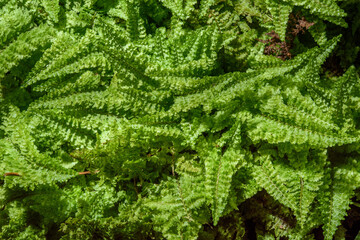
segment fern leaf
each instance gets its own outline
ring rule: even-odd
[[[235,148],[241,143],[240,134],[240,128],[239,124],[235,124],[232,129],[231,129],[221,138],[217,144],[218,148],[211,151],[204,161],[206,174],[205,175],[206,180],[205,185],[207,191],[209,195],[209,200],[210,200],[214,224],[216,225],[222,215],[226,205],[227,205],[230,190],[232,179],[245,155],[241,150]],[[222,155],[219,148],[225,146],[225,144],[229,144],[230,148]]]
[[[185,20],[189,18],[192,11],[193,12],[194,10],[194,5],[198,2],[194,0],[187,0],[183,1],[177,0],[173,1],[167,0],[161,0],[164,6],[170,9],[174,15],[178,16],[180,19]]]
[[[351,204],[351,199],[354,194],[353,190],[359,185],[359,174],[352,169],[346,168],[336,168],[333,174],[333,178],[330,190],[331,190],[331,193],[323,198],[322,213],[324,217],[324,224],[323,228],[324,232],[324,239],[331,240],[341,222],[347,214],[347,210],[351,207],[348,206]]]
[[[134,40],[136,40],[140,38],[144,38],[146,35],[146,30],[144,26],[144,21],[140,16],[140,2],[132,0],[127,0],[126,3],[126,11],[127,15],[126,22],[126,28],[128,33],[129,39]]]
[[[52,185],[58,182],[63,182],[76,176],[74,172],[63,167],[57,161],[46,154],[40,153],[35,144],[34,143],[34,139],[31,135],[25,123],[28,120],[23,116],[21,116],[18,110],[12,107],[11,115],[7,119],[3,126],[6,133],[9,137],[9,139],[1,139],[2,153],[1,169],[4,171],[17,172],[21,175],[19,178],[6,178],[6,186],[10,188],[17,186],[24,188],[34,189],[38,184],[48,184]]]
[[[227,204],[233,175],[235,174],[239,163],[244,156],[241,151],[237,151],[227,150],[223,156],[219,156],[217,155],[215,159],[210,158],[205,161],[206,177],[206,187],[207,191],[210,195],[211,200],[213,217],[214,225],[217,225],[219,218],[223,216],[224,209]],[[220,160],[216,160],[217,157]]]
[[[208,12],[211,6],[215,4],[216,1],[214,0],[201,0],[200,5],[200,16],[205,16]]]
[[[268,1],[268,9],[269,9],[273,19],[275,28],[275,32],[278,33],[281,41],[285,41],[285,35],[288,21],[289,15],[292,10],[292,6],[291,5],[283,4],[285,3],[280,4],[280,1]]]
[[[0,66],[1,64],[0,73],[1,80],[9,70],[18,65],[21,60],[29,58],[35,51],[46,46],[54,35],[54,29],[45,25],[41,26],[33,29],[27,32],[20,34],[16,41],[9,44],[5,49],[0,52]]]
[[[303,233],[307,233],[308,226],[312,227],[309,220],[311,208],[311,206],[318,195],[318,192],[324,180],[324,170],[327,166],[327,151],[321,151],[305,150],[301,152],[294,151],[287,153],[288,159],[292,164],[288,165],[284,162],[279,162],[275,167],[286,183],[286,185],[291,191],[288,196],[293,196],[296,200],[297,209],[294,213],[301,228],[305,230]],[[292,172],[291,175],[287,173]],[[297,231],[301,232],[303,231],[299,230]]]
[[[330,0],[322,1],[318,0],[314,1],[308,0],[303,1],[301,0],[288,0],[286,1],[291,1],[294,5],[301,6],[302,6],[307,9],[312,13],[317,15],[321,18],[343,27],[347,27],[347,24],[343,18],[344,17],[346,17],[346,14],[343,9],[342,9],[337,5],[335,0]]]
[[[343,123],[350,116],[348,112],[345,108],[346,105],[348,105],[349,97],[350,96],[353,89],[358,80],[357,74],[354,66],[351,66],[345,73],[345,74],[336,81],[335,86],[336,91],[335,96],[333,99],[332,105],[334,106],[335,111],[335,115],[338,121]]]
[[[149,200],[146,205],[156,213],[152,215],[153,220],[156,224],[156,229],[162,233],[168,239],[197,239],[198,233],[201,227],[204,215],[206,216],[206,212],[202,209],[205,203],[204,190],[203,179],[202,177],[182,176],[179,180],[171,179],[166,181],[161,184],[162,189],[161,194],[158,199]]]
[[[17,36],[30,28],[32,24],[31,23],[32,17],[30,13],[30,12],[23,8],[14,8],[16,9],[9,8],[3,7],[5,8],[0,9],[0,14],[2,17],[0,21],[0,27],[1,31],[0,36],[0,49],[1,49]]]
[[[60,11],[59,0],[42,0],[42,5],[44,6],[45,10],[49,15],[52,20],[56,23],[59,21],[59,16],[58,16]]]
[[[253,165],[253,176],[259,185],[262,187],[275,199],[286,206],[294,210],[297,209],[295,200],[291,197],[290,197],[288,193],[289,189],[285,185],[279,177],[271,162],[271,158],[268,156],[263,156],[259,158],[260,162],[260,166]]]
[[[309,30],[310,34],[311,34],[318,45],[321,46],[327,42],[326,31],[326,26],[324,22],[322,21],[318,21],[316,24],[309,28]]]

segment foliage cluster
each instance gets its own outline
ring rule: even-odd
[[[51,0],[0,0],[0,239],[300,239],[350,239],[356,236],[360,223],[360,6],[356,0]]]

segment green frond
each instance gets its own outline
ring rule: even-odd
[[[17,37],[16,41],[11,42],[5,49],[0,52],[0,62],[1,66],[0,71],[0,79],[4,78],[5,74],[9,72],[12,68],[18,65],[21,61],[26,59],[30,57],[35,51],[45,47],[49,44],[50,40],[54,37],[54,31],[52,28],[45,25],[34,28],[29,31],[25,32],[21,34]]]
[[[324,22],[320,20],[321,21],[317,21],[311,28],[309,28],[310,35],[311,34],[315,41],[320,47],[328,41],[326,34],[326,26]]]
[[[272,97],[264,104],[260,104],[261,115],[250,120],[249,122],[252,129],[249,132],[250,137],[254,136],[254,140],[263,137],[272,143],[278,142],[285,142],[289,141],[293,144],[308,144],[316,146],[332,146],[337,144],[348,143],[356,140],[356,138],[351,136],[338,137],[339,127],[333,122],[331,113],[325,114],[321,108],[317,107],[315,103],[308,97],[303,97],[297,90],[289,90],[285,91],[286,99],[283,99],[276,90],[273,90]],[[265,129],[272,129],[276,131],[269,132]],[[297,136],[299,139],[295,139],[291,136]]]
[[[191,13],[194,11],[194,5],[198,2],[195,0],[184,0],[186,1],[178,0],[160,0],[163,4],[166,7],[171,10],[172,13],[178,17],[183,20],[185,20],[189,18]]]
[[[240,163],[244,161],[245,156],[244,151],[236,149],[241,142],[240,124],[236,124],[218,141],[217,146],[208,146],[213,148],[215,148],[208,153],[208,156],[199,156],[204,158],[204,162],[206,174],[205,175],[205,187],[207,191],[209,200],[211,207],[214,225],[218,224],[219,219],[223,214],[226,204],[227,206],[232,179],[238,169],[242,164]],[[225,146],[225,144],[229,146],[225,153],[221,153],[221,148]]]
[[[337,120],[338,120],[341,125],[348,119],[350,119],[351,113],[350,114],[346,108],[346,107],[349,103],[349,97],[350,97],[355,85],[357,84],[359,78],[358,78],[355,67],[351,66],[340,78],[336,79],[335,86],[335,91],[333,100],[332,104],[335,110],[334,112]]]
[[[174,76],[185,76],[189,77],[198,76],[204,76],[208,75],[218,67],[217,61],[217,55],[213,54],[215,52],[219,50],[221,46],[221,35],[214,24],[205,29],[199,29],[193,32],[180,34],[174,38],[168,39],[165,36],[164,28],[157,32],[156,37],[156,41],[152,47],[152,52],[150,60],[149,58],[150,63],[146,70],[147,74],[158,77],[161,76],[165,77]]]
[[[97,75],[90,71],[86,71],[79,77],[73,82],[66,82],[60,85],[61,87],[57,88],[53,87],[45,96],[40,99],[45,100],[47,100],[54,99],[65,96],[74,94],[76,93],[87,92],[101,88],[104,84],[101,80],[101,79],[100,75]]]
[[[335,168],[332,174],[332,182],[330,186],[330,190],[322,199],[322,205],[321,209],[324,220],[324,224],[323,228],[324,232],[324,239],[329,240],[333,239],[333,235],[335,234],[337,228],[341,223],[341,222],[347,214],[347,210],[348,210],[351,203],[351,199],[354,194],[353,190],[359,186],[359,182],[360,178],[359,173],[355,170],[348,167],[341,167]]]
[[[31,237],[37,240],[45,239],[45,231],[33,226],[28,226],[26,223],[26,219],[30,215],[25,206],[17,202],[11,203],[11,207],[9,207],[7,217],[2,219],[4,224],[2,224],[1,232],[0,233],[0,237],[6,239],[20,239],[24,240],[27,238]]]
[[[210,183],[206,183],[207,190],[210,195],[211,199],[213,217],[214,225],[218,223],[220,217],[222,217],[226,206],[228,203],[229,194],[231,186],[233,176],[236,172],[242,159],[245,155],[238,151],[227,150],[223,156],[218,156],[219,159],[217,167],[214,170],[212,165],[217,163],[217,161],[212,160],[212,163],[207,163],[209,160],[205,162],[206,174],[207,181]]]
[[[200,5],[200,16],[205,16],[209,11],[211,6],[213,6],[216,2],[216,0],[201,0]]]
[[[87,126],[87,121],[74,117],[64,116],[59,117],[58,115],[59,111],[44,111],[43,109],[42,113],[35,113],[32,119],[37,128],[34,132],[40,140],[47,140],[53,142],[53,146],[55,149],[63,144],[70,143],[71,146],[79,148],[83,148],[85,146],[91,146],[95,143],[97,130],[95,125],[91,128]],[[41,129],[41,130],[46,129],[48,132],[48,134],[43,134],[36,132]]]
[[[357,138],[353,136],[347,136],[345,135],[341,137],[334,133],[330,134],[324,133],[321,131],[314,131],[299,127],[295,125],[288,124],[265,116],[259,115],[248,121],[249,125],[248,133],[250,138],[255,142],[259,142],[261,140],[266,140],[270,143],[287,143],[311,146],[320,148],[352,143],[357,141]]]
[[[284,3],[280,1],[268,0],[267,3],[268,8],[272,16],[274,24],[275,30],[275,32],[279,34],[280,40],[285,41],[285,37],[287,26],[289,15],[292,10],[292,5]]]
[[[42,5],[44,6],[45,10],[49,15],[52,20],[56,23],[59,21],[59,13],[60,11],[59,0],[42,0]]]
[[[140,2],[135,0],[127,0],[125,1],[126,9],[125,7],[126,19],[126,29],[130,40],[137,40],[137,39],[146,37],[146,30],[144,26],[144,20],[141,18],[140,13]]]
[[[48,184],[52,185],[58,182],[64,182],[71,178],[75,177],[74,171],[62,167],[58,160],[50,157],[48,154],[39,152],[35,144],[35,140],[32,136],[26,123],[29,120],[20,114],[18,110],[13,109],[3,124],[4,131],[5,129],[6,139],[1,139],[2,150],[1,170],[8,172],[15,172],[21,175],[17,177],[5,177],[5,186],[11,188],[16,186],[27,189],[34,189],[38,185]]]
[[[100,40],[100,44],[105,44],[112,47],[117,46],[123,46],[127,44],[131,44],[128,33],[127,32],[124,28],[112,22],[110,22],[100,18],[96,18],[94,21],[94,25],[93,29],[100,37],[104,37],[105,41],[101,42]],[[98,39],[96,40],[98,41],[102,38]]]
[[[0,21],[0,27],[1,31],[0,36],[0,49],[1,49],[5,46],[17,36],[30,28],[32,24],[31,23],[32,18],[31,13],[27,10],[23,8],[15,8],[5,7],[1,9],[0,8],[0,13],[2,17]]]
[[[54,39],[53,43],[50,48],[45,51],[42,57],[36,64],[25,80],[25,86],[34,85],[41,81],[49,79],[48,75],[52,74],[53,81],[62,79],[60,78],[67,74],[71,74],[76,68],[80,68],[79,64],[74,63],[74,61],[80,58],[84,58],[84,63],[86,63],[86,60],[90,57],[86,56],[90,51],[89,46],[89,40],[90,36],[83,37],[77,45],[76,42],[77,39],[70,35],[65,33],[59,33],[56,39]],[[68,65],[68,69],[64,68]]]
[[[292,189],[290,194],[296,198],[297,208],[295,212],[295,215],[301,228],[306,229],[310,225],[311,221],[309,221],[311,207],[324,180],[324,168],[326,167],[327,155],[327,151],[312,151],[307,150],[302,152],[293,151],[287,155],[292,166],[288,166],[284,164],[278,164],[276,167],[285,181],[288,188]],[[292,172],[292,174],[285,174],[288,172]]]
[[[253,176],[258,184],[262,187],[275,199],[286,206],[293,210],[297,210],[297,205],[295,199],[288,195],[288,189],[285,182],[280,178],[271,161],[271,156],[261,156],[258,161],[259,161],[260,165],[253,165]]]
[[[360,184],[359,143],[360,95],[358,53],[358,8],[355,1],[319,0],[200,0],[119,0],[115,1],[81,0],[0,0],[0,239],[236,239],[256,237],[260,239],[317,239],[322,227],[325,240],[346,238],[352,234],[348,225],[358,204]],[[291,59],[285,60],[269,55],[269,48],[278,46],[291,53]],[[274,30],[280,37],[270,35]],[[344,28],[348,24],[352,29],[348,31]]]
[[[204,182],[204,178],[200,176],[181,175],[179,180],[171,179],[162,182],[158,189],[158,196],[149,199],[146,206],[156,212],[155,213],[152,218],[156,225],[156,230],[162,232],[163,236],[168,239],[197,239],[197,236],[202,224],[206,222],[208,217],[208,213],[204,208],[206,202]]]
[[[348,26],[344,19],[342,18],[346,17],[346,14],[343,9],[342,9],[337,5],[336,0],[327,0],[323,1],[319,0],[314,1],[308,0],[302,1],[304,0],[287,0],[284,2],[291,2],[295,5],[297,6],[301,6],[307,9],[313,14],[318,16],[322,19],[344,27]]]
[[[301,79],[305,80],[310,89],[311,87],[316,88],[316,84],[313,83],[319,83],[319,78],[318,74],[320,69],[320,66],[324,63],[326,59],[335,48],[337,44],[340,40],[342,36],[340,35],[329,40],[325,43],[319,48],[316,47],[310,50],[311,54],[306,66],[300,70],[298,75],[297,73],[296,77],[297,79]]]

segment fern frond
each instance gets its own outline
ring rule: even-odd
[[[100,88],[100,87],[105,84],[101,81],[101,79],[100,75],[97,75],[90,71],[86,71],[79,77],[73,82],[66,82],[62,84],[56,88],[54,87],[49,90],[48,91],[47,95],[46,95],[40,99],[44,100],[48,100],[63,97],[77,93],[93,91]]]
[[[2,152],[1,170],[9,172],[18,172],[21,176],[17,178],[5,178],[7,188],[12,188],[16,186],[27,189],[33,189],[40,184],[48,184],[52,185],[58,182],[64,182],[71,178],[75,177],[75,172],[62,167],[57,160],[52,158],[43,152],[41,154],[34,143],[34,139],[31,135],[29,130],[26,126],[27,119],[20,114],[18,110],[13,109],[3,125],[3,127],[8,138],[2,139],[1,138]]]
[[[305,150],[301,152],[293,151],[287,155],[292,166],[288,166],[285,164],[278,164],[277,168],[289,189],[292,189],[290,194],[296,198],[297,210],[296,208],[295,214],[301,229],[304,229],[303,233],[307,233],[309,228],[309,226],[314,227],[309,220],[311,208],[312,205],[324,180],[324,168],[326,168],[327,160],[327,152],[324,151]],[[293,173],[291,174],[285,174],[290,171]]]
[[[318,108],[310,98],[306,98],[302,96],[298,91],[292,90],[285,91],[288,98],[285,100],[288,104],[284,105],[282,100],[278,93],[274,92],[268,103],[260,106],[260,110],[262,111],[262,118],[266,118],[277,121],[283,122],[287,125],[292,126],[297,126],[301,129],[310,132],[308,133],[303,132],[305,138],[311,137],[312,133],[317,132],[321,135],[323,134],[329,136],[330,138],[334,137],[337,138],[337,132],[340,128],[332,122],[332,116],[329,114],[324,114],[322,109]],[[284,137],[287,127],[287,126],[284,126],[283,135]],[[304,113],[307,117],[301,117]],[[305,135],[309,135],[308,137]],[[318,137],[312,136],[316,138]]]
[[[212,6],[217,2],[214,0],[201,0],[200,5],[200,16],[205,16],[208,12],[211,6]]]
[[[41,59],[37,62],[35,66],[29,74],[25,82],[24,86],[34,85],[49,78],[48,75],[53,74],[53,76],[61,76],[57,72],[62,69],[66,66],[71,64],[76,65],[74,62],[77,58],[85,57],[90,51],[89,46],[90,42],[89,40],[90,36],[83,37],[78,44],[75,44],[76,38],[68,34],[64,33],[59,33],[57,37],[51,47],[46,51]],[[72,73],[63,70],[62,75]],[[69,45],[71,46],[69,49]]]
[[[23,8],[17,8],[5,7],[1,9],[0,10],[0,14],[2,17],[0,21],[0,27],[1,31],[0,36],[0,49],[1,49],[5,46],[17,36],[30,28],[32,24],[31,25],[32,16],[29,11]]]
[[[278,121],[265,116],[257,116],[250,120],[249,121],[249,126],[250,128],[248,132],[249,136],[254,142],[258,142],[261,140],[266,140],[270,143],[288,143],[295,144],[304,145],[323,148],[324,147],[328,147],[356,142],[357,138],[350,135],[346,136],[340,137],[336,134],[327,134],[320,131],[313,131],[292,125],[284,123]]]
[[[8,45],[5,49],[0,52],[0,66],[1,64],[0,73],[0,79],[2,79],[5,75],[7,73],[14,67],[18,65],[20,61],[28,58],[37,50],[46,47],[46,46],[54,36],[54,29],[46,25],[42,25],[42,26],[34,28],[26,32],[19,35],[16,40]]]
[[[333,235],[343,219],[347,215],[347,211],[351,203],[351,199],[354,194],[354,189],[358,187],[360,182],[360,177],[357,171],[346,166],[347,167],[341,167],[335,168],[332,177],[332,182],[329,190],[332,191],[327,193],[322,199],[322,214],[324,218],[324,224],[323,228],[324,232],[324,239],[329,240],[333,239]]]
[[[232,178],[235,174],[241,163],[245,157],[244,151],[237,149],[241,141],[240,124],[235,124],[232,129],[229,130],[221,140],[217,143],[218,147],[215,146],[214,150],[210,151],[209,155],[205,157],[204,162],[206,174],[205,175],[205,185],[211,205],[213,220],[215,225],[218,223],[219,219],[223,214],[224,209],[227,204],[232,180]],[[229,148],[223,155],[220,148],[225,146],[225,144],[228,144]]]
[[[45,10],[49,15],[52,20],[56,23],[59,21],[59,16],[58,16],[60,11],[59,0],[42,0],[42,5],[44,6]]]
[[[272,197],[281,203],[293,210],[297,210],[297,205],[295,199],[287,194],[289,190],[286,186],[286,182],[283,182],[274,168],[271,162],[271,158],[268,156],[262,156],[259,158],[260,164],[259,166],[255,165],[253,167],[253,176],[259,185],[265,189]]]
[[[233,177],[239,167],[241,160],[245,155],[239,151],[227,150],[223,156],[218,156],[219,159],[217,169],[211,169],[213,164],[217,163],[217,161],[212,160],[212,162],[210,163],[205,162],[206,174],[207,181],[210,181],[206,185],[208,193],[211,194],[212,211],[214,224],[215,226],[223,215],[225,208],[228,203],[229,194]]]
[[[145,205],[155,212],[152,218],[156,225],[156,229],[162,233],[168,239],[197,239],[197,236],[202,224],[205,223],[207,213],[204,207],[206,203],[206,199],[204,195],[205,191],[203,182],[204,180],[202,176],[196,176],[182,175],[179,180],[174,179],[170,179],[166,181],[163,181],[159,187],[159,197],[150,199]]]
[[[194,7],[194,5],[198,2],[194,0],[187,0],[183,1],[177,0],[172,1],[168,0],[160,0],[163,4],[163,5],[171,10],[173,14],[180,18],[180,19],[185,20],[189,18],[191,13],[195,10]]]
[[[158,31],[156,36],[157,40],[150,50],[152,50],[151,57],[149,60],[152,64],[148,64],[146,71],[148,75],[156,77],[163,76],[186,76],[190,77],[199,76],[205,76],[216,70],[217,65],[217,55],[213,54],[215,52],[221,47],[221,36],[214,24],[205,29],[200,29],[191,33],[187,33],[179,34],[175,37],[170,39],[166,39],[164,30]]]
[[[317,88],[316,83],[320,82],[319,81],[319,77],[318,74],[320,67],[325,61],[326,59],[335,48],[337,44],[337,43],[342,37],[343,36],[339,35],[329,40],[325,43],[319,48],[313,48],[313,49],[309,51],[311,52],[311,56],[306,66],[300,70],[296,76],[298,82],[301,78],[302,80],[300,81],[305,81],[306,85],[310,88]]]
[[[345,121],[350,118],[350,114],[346,107],[349,103],[349,97],[350,97],[352,92],[353,92],[354,87],[358,81],[358,77],[354,66],[351,66],[341,77],[336,80],[334,88],[335,88],[335,96],[334,96],[332,104],[335,110],[335,115],[340,125]]]
[[[140,2],[138,1],[130,0],[126,0],[126,7],[125,12],[127,16],[126,17],[126,29],[130,40],[135,40],[140,39],[146,37],[146,30],[144,26],[144,20],[141,18],[140,13]]]
[[[318,45],[321,46],[327,42],[326,30],[326,26],[324,22],[320,20],[321,21],[317,21],[310,29],[309,27],[309,31],[312,36]]]
[[[330,0],[322,1],[318,0],[314,1],[308,0],[303,1],[301,0],[285,0],[291,2],[295,5],[297,6],[301,6],[307,9],[313,14],[317,15],[318,16],[322,19],[326,20],[343,27],[347,27],[347,24],[343,18],[347,16],[343,9],[340,8],[337,4],[335,0]]]
[[[278,33],[281,41],[285,41],[285,37],[289,15],[292,10],[292,6],[289,4],[284,3],[280,1],[269,0],[271,1],[267,1],[268,8],[272,16],[274,22],[275,32]]]

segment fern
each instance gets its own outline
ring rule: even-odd
[[[240,126],[236,125],[235,124],[234,129],[230,129],[227,133],[227,136],[223,136],[219,143],[217,147],[215,146],[214,150],[209,152],[205,159],[205,166],[206,176],[205,174],[206,179],[205,186],[206,190],[209,195],[210,202],[212,206],[212,212],[214,224],[216,225],[225,208],[229,194],[230,189],[233,175],[235,174],[237,169],[241,166],[241,161],[245,158],[245,154],[240,151],[236,151],[233,146],[240,144],[241,140],[236,136],[240,134]],[[226,152],[222,154],[219,149],[229,140],[231,146]]]
[[[359,135],[360,103],[359,66],[356,55],[359,42],[357,35],[358,10],[354,1],[245,0],[215,1],[121,0],[117,1],[71,0],[0,1],[0,239],[11,239],[247,239],[255,236],[260,239],[318,239],[316,233],[322,233],[325,239],[346,238],[352,234],[347,223],[356,209],[359,186]],[[291,52],[291,59],[283,60],[266,54],[274,41]],[[303,28],[297,25],[306,18],[309,33],[298,35]],[[300,19],[298,23],[290,22],[295,13]]]
[[[162,185],[166,184],[165,189],[161,191],[161,198],[157,201],[151,200],[146,204],[150,209],[154,209],[158,214],[155,215],[153,219],[158,228],[167,239],[196,239],[201,226],[206,218],[207,213],[202,208],[205,203],[203,195],[204,192],[203,179],[198,177],[193,177],[184,175],[180,180],[169,180],[163,183]],[[194,183],[197,188],[191,190],[190,185],[191,187]],[[160,185],[160,189],[165,188]],[[188,188],[188,192],[184,190]]]
[[[193,7],[196,3],[196,1],[192,0],[186,0],[185,2],[181,1],[177,1],[160,0],[163,2],[164,6],[170,9],[175,15],[181,19],[185,20],[185,19],[189,18],[191,13],[194,9]]]
[[[43,0],[42,3],[43,7],[44,5],[45,10],[49,15],[50,17],[55,23],[59,21],[59,14],[60,10],[59,1],[47,0]]]
[[[269,9],[270,12],[273,18],[275,30],[279,35],[280,39],[285,42],[285,36],[287,24],[289,16],[290,13],[292,9],[292,5],[282,4],[276,1],[268,1]]]
[[[1,165],[1,169],[6,169],[11,172],[16,172],[22,177],[16,178],[7,178],[5,183],[8,188],[18,186],[27,189],[27,188],[34,189],[36,185],[47,184],[54,184],[57,182],[63,182],[75,176],[73,171],[62,166],[49,156],[46,154],[40,152],[34,144],[34,140],[26,126],[25,127],[26,118],[20,117],[18,109],[12,109],[10,118],[9,116],[4,123],[5,133],[9,136],[9,140],[2,139],[1,143],[3,151],[3,157]]]

